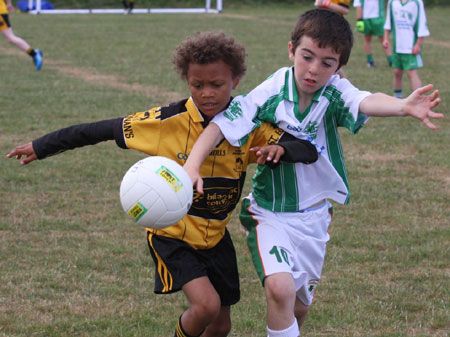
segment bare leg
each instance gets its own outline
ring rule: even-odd
[[[411,69],[413,70],[409,70],[406,72],[408,77],[409,77],[411,84],[413,90],[415,90],[423,85],[419,77],[417,69]]]
[[[371,43],[372,35],[364,35],[364,48],[366,55],[372,54]]]
[[[185,284],[182,288],[190,304],[188,309],[183,314],[181,318],[181,323],[184,331],[190,335],[197,336],[204,331],[207,326],[216,320],[221,313],[221,302],[219,296],[207,277],[200,277]]]
[[[219,314],[215,320],[210,324],[208,326],[205,331],[201,336],[204,337],[226,337],[231,329],[230,306],[222,306]]]
[[[394,68],[394,90],[402,90],[402,84],[403,70],[399,68]]]
[[[296,299],[294,311],[294,314],[297,319],[297,321],[299,328],[300,329],[302,325],[306,318],[306,316],[310,307],[304,304],[297,298]]]
[[[264,285],[267,303],[267,325],[272,330],[283,330],[289,328],[295,320],[294,309],[296,297],[296,293],[294,281],[292,277],[289,273],[277,273],[267,277],[265,280]]]
[[[13,32],[12,28],[7,28],[6,30],[2,31],[3,36],[4,36],[7,41],[7,42],[11,43],[15,45],[20,49],[25,52],[27,52],[29,50],[30,46],[26,41],[21,38],[16,36]]]

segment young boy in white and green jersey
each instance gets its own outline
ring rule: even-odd
[[[327,10],[315,9],[300,15],[288,45],[290,58],[295,66],[281,68],[247,95],[236,97],[225,112],[216,116],[198,139],[184,167],[190,175],[199,192],[203,189],[198,169],[210,151],[224,136],[231,144],[238,146],[245,142],[247,135],[264,121],[269,121],[298,138],[309,139],[318,149],[320,159],[309,165],[302,165],[282,163],[271,173],[260,165],[253,179],[252,193],[244,201],[241,208],[241,221],[248,231],[247,240],[254,264],[265,289],[267,304],[267,324],[268,336],[297,337],[313,298],[314,290],[320,279],[329,235],[327,231],[331,218],[331,206],[328,199],[344,204],[349,202],[350,193],[348,187],[346,170],[337,128],[342,125],[355,134],[371,116],[412,116],[422,121],[432,129],[437,128],[429,119],[444,117],[432,111],[440,102],[437,89],[427,96],[434,86],[430,85],[416,90],[407,99],[399,99],[380,93],[373,94],[359,90],[346,79],[341,78],[335,74],[348,60],[353,43],[352,29],[342,16]]]
[[[357,23],[356,28],[357,31],[364,34],[364,48],[367,58],[367,66],[370,68],[375,67],[375,62],[372,53],[372,36],[377,36],[382,45],[384,33],[385,14],[384,1],[382,0],[354,0],[353,6],[356,8]],[[384,50],[389,66],[392,66],[392,52],[390,46],[386,46]]]
[[[408,77],[411,83],[411,86],[413,90],[423,86],[418,74],[418,68],[423,67],[423,61],[421,53],[421,47],[423,38],[430,35],[427,25],[425,10],[422,0],[388,0],[386,20],[384,28],[385,32],[383,42],[384,47],[389,47],[389,35],[392,30],[393,38],[393,55],[394,81],[394,95],[399,98],[403,98],[402,85],[403,72],[406,71]]]

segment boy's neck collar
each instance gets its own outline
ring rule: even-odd
[[[203,119],[202,123],[201,121],[203,127],[205,128],[207,127],[209,123],[214,117],[210,117],[206,115],[196,106],[195,102],[191,96],[192,101],[196,107],[197,110]],[[227,109],[234,97],[232,96],[231,95],[230,99],[224,109],[225,110]]]

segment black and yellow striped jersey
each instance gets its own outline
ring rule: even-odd
[[[155,234],[182,240],[196,249],[206,249],[214,247],[225,234],[225,226],[229,222],[232,212],[239,201],[245,180],[247,165],[256,162],[256,155],[248,150],[252,147],[278,143],[280,139],[286,151],[282,161],[301,161],[307,163],[317,160],[317,152],[314,146],[308,142],[296,138],[269,124],[265,123],[250,134],[248,141],[241,147],[233,147],[226,141],[222,141],[210,154],[201,167],[200,174],[204,181],[204,194],[200,195],[194,190],[193,203],[187,215],[176,224],[161,230],[148,229]],[[169,157],[183,166],[195,142],[208,123],[196,107],[193,100],[189,98],[165,107],[157,107],[144,112],[139,112],[126,117],[72,126],[52,132],[33,141],[33,148],[38,158],[43,159],[70,149],[114,139],[119,147],[126,149],[134,149],[148,154]]]
[[[343,7],[348,8],[350,7],[350,0],[331,0],[331,4],[332,3],[343,6]]]
[[[210,154],[201,167],[200,174],[204,181],[204,195],[194,192],[193,204],[187,215],[179,223],[161,230],[150,230],[156,234],[181,239],[197,249],[206,249],[215,246],[222,238],[225,232],[225,226],[229,222],[232,212],[239,201],[244,183],[248,164],[256,162],[256,158],[253,152],[248,152],[251,147],[277,143],[283,133],[280,129],[267,124],[251,134],[249,141],[242,147],[233,147],[226,141],[221,142]],[[204,118],[197,109],[192,99],[188,99],[166,107],[153,109],[126,117],[123,122],[123,131],[126,147],[138,150],[148,154],[168,157],[183,165],[195,142],[206,125]]]
[[[8,14],[8,12],[5,0],[0,0],[0,15],[4,14]]]

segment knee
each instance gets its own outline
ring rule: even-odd
[[[397,78],[401,78],[403,74],[403,71],[401,69],[397,68],[395,68],[394,71],[394,76]]]
[[[418,77],[417,74],[417,70],[413,69],[414,70],[410,70],[406,72],[407,75],[409,79],[416,79]]]
[[[191,307],[197,317],[202,317],[210,323],[214,321],[219,315],[221,306],[221,302],[219,297],[216,293],[214,296],[204,296],[201,300],[191,304]]]
[[[266,278],[264,284],[267,300],[279,303],[284,303],[292,300],[295,296],[295,286],[293,281],[291,277],[277,277],[275,274]]]

